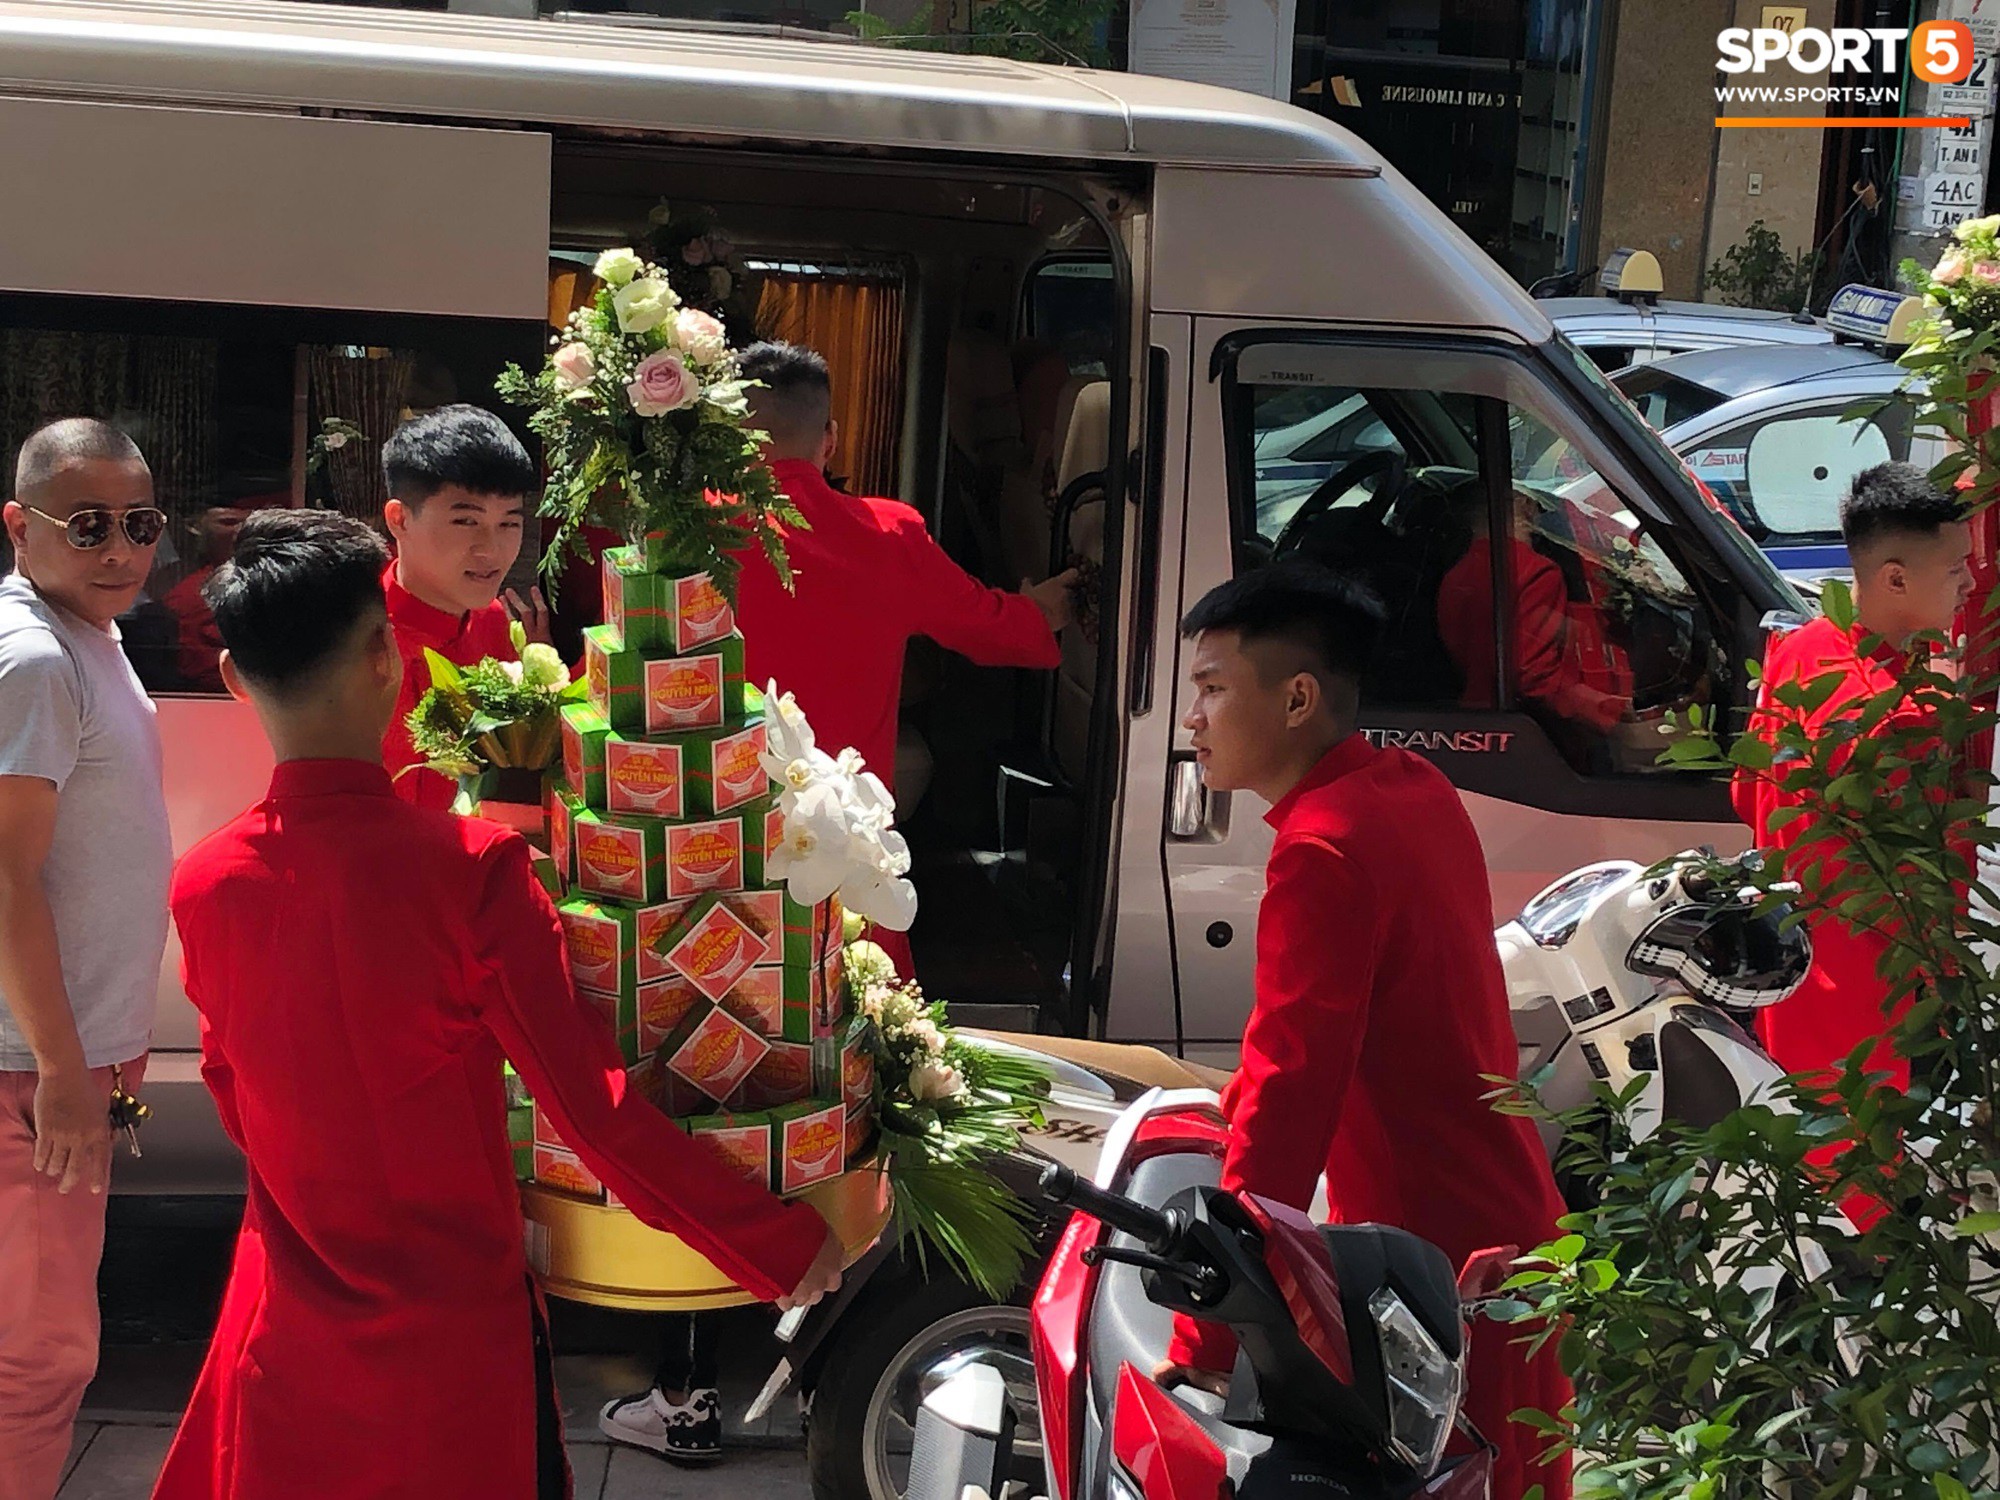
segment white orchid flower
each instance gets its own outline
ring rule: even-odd
[[[784,838],[771,855],[767,866],[772,877],[785,882],[792,899],[805,906],[814,906],[839,890],[851,871],[848,847],[848,829],[837,795],[827,786],[811,786],[796,795],[784,818]]]
[[[780,693],[775,680],[767,681],[765,696],[765,724],[767,741],[773,755],[781,756],[785,762],[802,757],[817,746],[810,725],[790,692]]]
[[[813,785],[832,782],[838,773],[836,763],[819,750],[809,750],[803,755],[787,759],[767,748],[760,758],[760,764],[767,775],[789,793],[800,792]]]
[[[871,772],[863,771],[856,779],[856,798],[865,806],[879,808],[891,815],[896,807],[894,796],[878,776]]]
[[[864,885],[857,881],[850,881],[839,888],[843,906],[860,913],[879,926],[892,931],[907,931],[914,921],[917,909],[917,892],[907,879],[875,876]]]
[[[894,799],[880,778],[866,771],[864,758],[850,746],[834,757],[818,748],[810,725],[791,694],[781,692],[773,679],[765,690],[765,752],[760,758],[764,770],[780,787],[778,806],[784,825],[784,838],[767,866],[773,879],[784,881],[793,899],[809,906],[836,892],[849,912],[897,931],[908,930],[916,911],[916,891],[903,877],[911,867],[908,844],[893,828]]]

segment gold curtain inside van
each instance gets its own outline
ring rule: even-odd
[[[892,267],[838,268],[780,264],[760,267],[763,281],[757,320],[760,337],[803,345],[819,351],[828,361],[832,390],[832,413],[840,429],[830,471],[853,494],[895,496],[904,390],[904,288],[901,273]]]

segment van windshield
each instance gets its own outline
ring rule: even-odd
[[[1640,367],[1615,380],[1609,378],[1583,353],[1558,332],[1555,341],[1567,357],[1567,368],[1575,370],[1589,400],[1622,428],[1636,445],[1658,449],[1666,446],[1660,432],[1627,394],[1640,377],[1658,377],[1649,367]],[[1804,615],[1813,612],[1802,597],[1743,530],[1739,522],[1707,488],[1698,483],[1680,455],[1675,455],[1675,466],[1698,491],[1708,508],[1727,523],[1710,533],[1741,556],[1752,571],[1759,573],[1781,601],[1775,607]],[[1675,384],[1697,392],[1713,406],[1718,400],[1702,389],[1667,376]]]

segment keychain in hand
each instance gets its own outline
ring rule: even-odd
[[[138,1141],[137,1127],[151,1117],[151,1108],[125,1091],[122,1079],[122,1069],[113,1066],[113,1090],[110,1097],[110,1122],[113,1129],[124,1131],[132,1157],[137,1158],[143,1155]]]

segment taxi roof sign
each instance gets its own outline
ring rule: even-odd
[[[1851,284],[1840,289],[1831,300],[1823,323],[1838,337],[1876,345],[1903,346],[1913,342],[1916,326],[1925,313],[1921,298],[1858,284]]]
[[[1663,276],[1658,260],[1651,252],[1629,248],[1619,248],[1607,259],[1600,274],[1600,285],[1606,293],[1621,300],[1656,301],[1663,291]]]

